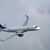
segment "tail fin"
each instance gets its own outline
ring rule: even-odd
[[[0,24],[0,28],[2,29],[5,29],[6,27]]]
[[[29,17],[26,15],[25,15],[27,18],[23,25],[24,26],[26,26],[28,23]]]

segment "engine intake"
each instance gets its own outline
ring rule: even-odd
[[[22,37],[23,37],[24,34],[17,34],[17,36]]]

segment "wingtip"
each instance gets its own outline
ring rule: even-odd
[[[1,39],[0,39],[1,42],[5,41]]]
[[[24,15],[28,18],[29,18],[28,15]]]

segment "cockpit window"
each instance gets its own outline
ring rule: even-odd
[[[39,27],[37,26],[33,27],[35,28]]]

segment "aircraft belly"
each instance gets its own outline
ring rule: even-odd
[[[29,31],[38,31],[38,29],[29,29]]]
[[[16,30],[8,29],[2,31],[9,32],[16,32]]]
[[[21,33],[23,32],[23,29],[7,29],[2,31],[8,32],[12,32]]]
[[[31,28],[27,28],[26,31],[38,31],[38,29]]]

